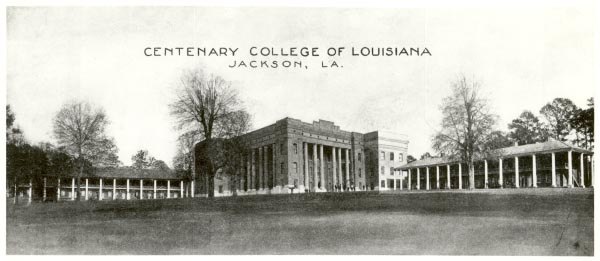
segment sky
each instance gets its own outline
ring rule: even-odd
[[[174,99],[174,92],[184,71],[199,68],[232,82],[245,106],[252,116],[254,130],[286,117],[311,122],[318,119],[331,120],[343,130],[362,132],[385,130],[407,135],[409,153],[417,157],[426,152],[434,153],[430,140],[440,125],[441,113],[438,105],[450,92],[451,82],[461,74],[479,81],[494,113],[499,116],[497,128],[506,131],[508,123],[524,110],[530,110],[539,115],[539,108],[556,97],[569,98],[582,108],[593,95],[596,87],[594,33],[597,29],[593,9],[582,6],[563,8],[342,8],[283,8],[261,7],[254,8],[180,7],[10,7],[7,11],[7,102],[16,114],[16,124],[21,127],[30,142],[55,141],[52,134],[52,119],[63,103],[72,100],[84,100],[103,108],[110,122],[106,133],[115,138],[121,162],[131,165],[131,157],[137,150],[146,149],[151,155],[172,165],[178,133],[168,107]],[[251,46],[280,48],[299,47],[319,47],[320,57],[298,58],[308,69],[278,68],[228,68],[235,60],[287,60],[280,57],[252,57],[247,53]],[[165,47],[240,48],[235,57],[144,56],[145,47]],[[353,57],[348,54],[351,47],[411,47],[428,48],[432,56]],[[343,47],[346,53],[338,57],[326,57],[325,50],[329,47]],[[321,61],[330,62],[336,60],[343,68],[321,68]]]

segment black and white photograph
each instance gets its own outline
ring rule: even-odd
[[[65,5],[31,1],[26,4],[10,0],[4,7],[5,94],[2,99],[6,118],[2,173],[5,258],[26,255],[79,256],[130,256],[137,260],[149,255],[226,257],[233,258],[301,258],[330,255],[341,258],[382,256],[443,259],[458,256],[594,256],[594,199],[595,195],[594,102],[600,79],[600,36],[597,4],[593,1],[425,2],[414,1],[357,3],[189,2],[69,2]]]

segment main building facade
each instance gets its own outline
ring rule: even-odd
[[[215,177],[214,196],[229,196],[235,191],[240,195],[301,193],[310,192],[334,192],[390,189],[400,183],[401,173],[393,169],[405,164],[408,142],[405,136],[388,132],[376,131],[368,133],[345,131],[330,121],[321,120],[308,123],[293,118],[285,118],[270,125],[243,135],[250,145],[250,150],[241,170],[243,174],[240,182],[232,182],[231,176],[219,171]],[[198,194],[208,194],[207,177],[196,171]]]

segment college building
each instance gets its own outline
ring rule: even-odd
[[[312,192],[337,192],[391,189],[402,176],[394,169],[406,164],[408,140],[405,136],[389,132],[377,131],[366,133],[361,133],[343,130],[331,121],[321,120],[310,123],[290,118],[284,118],[270,125],[248,133],[242,136],[249,144],[248,157],[244,160],[240,171],[242,175],[240,182],[232,182],[231,176],[219,170],[214,178],[214,196],[231,196],[234,190],[240,195],[301,193]],[[199,167],[195,167],[198,194],[208,195],[207,177],[198,171]],[[198,142],[193,150],[195,154],[202,153]],[[194,165],[198,164],[198,157],[194,156],[195,161]]]
[[[121,200],[160,199],[193,197],[194,193],[193,183],[177,176],[173,170],[149,169],[136,169],[128,167],[118,167],[116,168],[100,168],[94,169],[89,173],[84,173],[81,178],[81,182],[78,190],[76,183],[77,178],[72,174],[62,176],[49,174],[29,180],[28,184],[20,184],[16,189],[16,196],[23,200],[30,201],[34,200],[49,201],[76,201],[78,191],[81,196],[81,200]]]
[[[488,188],[561,187],[592,187],[594,183],[594,167],[593,152],[556,140],[551,139],[546,142],[508,147],[492,151],[485,156],[476,159],[474,165],[475,188],[480,189]],[[459,160],[448,157],[433,157],[411,162],[395,169],[405,175],[404,183],[399,185],[399,189],[418,190],[443,189],[469,189],[469,181],[467,165]]]

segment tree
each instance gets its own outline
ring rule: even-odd
[[[500,131],[492,131],[487,137],[485,141],[483,146],[484,150],[489,152],[490,151],[511,146],[513,144],[510,138],[504,132]]]
[[[577,109],[577,106],[570,100],[566,98],[555,98],[552,102],[547,104],[541,108],[540,112],[546,119],[549,125],[550,135],[557,140],[562,141],[566,141],[566,137],[570,134],[572,129],[570,124],[570,120],[573,116]]]
[[[150,165],[149,158],[148,160],[149,155],[147,150],[139,150],[138,152],[131,157],[132,163],[132,167],[138,169],[145,169],[149,167]]]
[[[249,115],[244,109],[236,91],[229,82],[220,77],[206,74],[199,70],[186,72],[181,79],[181,85],[177,92],[176,100],[170,105],[172,114],[176,119],[178,128],[182,133],[197,132],[204,145],[204,151],[209,154],[199,171],[207,177],[208,197],[214,197],[214,176],[223,166],[219,164],[220,160],[215,155],[222,155],[218,150],[225,147],[213,142],[213,139],[228,139],[241,135],[249,129]],[[239,121],[246,118],[247,120]]]
[[[425,153],[421,155],[420,160],[426,159],[428,158],[432,158],[432,156],[429,152],[425,152]]]
[[[525,144],[529,144],[546,141],[548,137],[548,130],[540,120],[530,111],[526,111],[528,110],[522,112],[518,118],[513,120],[508,125],[509,131],[510,129],[509,137],[517,142],[522,145]]]
[[[577,139],[574,141],[578,144],[581,144],[584,148],[592,150],[594,146],[594,102],[593,97],[588,100],[588,109],[577,109],[573,116],[570,120],[570,124],[573,128],[575,130]]]
[[[105,113],[102,109],[94,107],[87,102],[74,101],[64,104],[54,118],[53,125],[53,131],[59,145],[64,147],[67,153],[76,158],[79,170],[77,174],[77,199],[80,200],[80,184],[86,162],[87,160],[93,165],[108,159],[119,159],[115,156],[106,156],[115,153],[116,147],[112,144],[112,140],[106,136],[105,129],[108,123]]]
[[[23,134],[20,128],[15,126],[14,125],[16,118],[14,113],[11,109],[10,105],[6,105],[6,140],[7,144],[24,144],[25,142],[25,138],[24,140]]]
[[[470,189],[474,189],[474,160],[477,154],[483,154],[487,152],[485,145],[487,139],[495,124],[497,116],[493,115],[489,110],[488,101],[481,96],[480,91],[480,83],[472,80],[468,80],[463,75],[452,83],[452,94],[444,99],[440,107],[443,116],[440,130],[433,136],[433,148],[440,153],[446,154],[461,161],[466,163],[469,171],[469,185]]]
[[[150,168],[160,170],[168,170],[170,169],[168,165],[162,160],[156,160],[152,162]]]
[[[417,160],[414,156],[410,155],[407,155],[407,163],[409,163]]]

